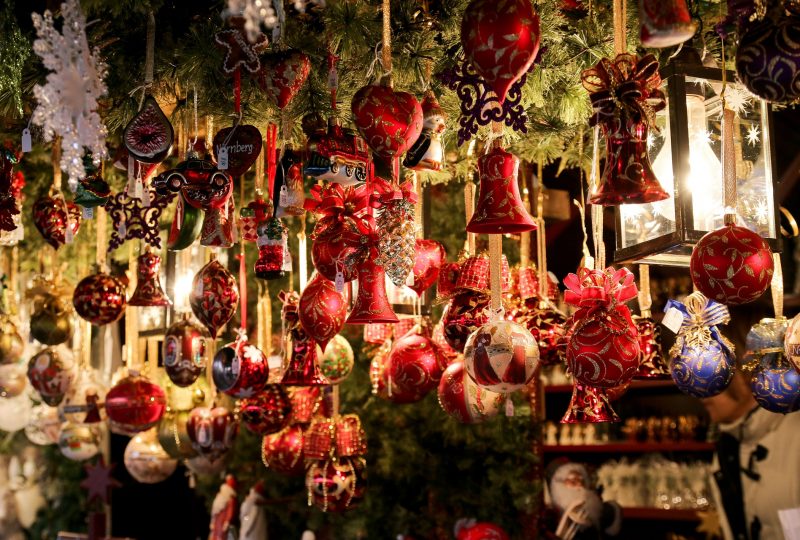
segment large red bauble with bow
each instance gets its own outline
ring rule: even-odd
[[[340,332],[344,325],[347,314],[347,303],[344,295],[336,290],[334,283],[324,277],[320,273],[316,273],[301,294],[298,309],[300,323],[307,334],[318,343],[324,352],[329,341]]]
[[[216,260],[212,260],[208,263],[195,275],[190,296],[190,304],[194,314],[210,332],[212,338],[216,338],[218,332],[232,317],[236,310],[239,299],[239,293],[236,281],[233,275]]]
[[[80,281],[73,292],[73,305],[79,316],[93,324],[99,326],[115,322],[121,318],[125,311],[126,303],[125,286],[116,278],[106,273],[99,273],[88,276]]]
[[[438,280],[441,267],[444,262],[446,255],[444,247],[440,242],[434,240],[424,239],[417,239],[415,247],[415,257],[413,269],[412,268],[413,282],[408,286],[420,296]]]
[[[238,424],[233,414],[224,407],[216,407],[212,409],[207,407],[196,407],[190,412],[187,424],[187,433],[194,449],[202,456],[212,461],[216,461],[225,455],[232,447],[238,431]]]
[[[563,281],[568,289],[565,293],[565,301],[579,307],[573,318],[574,324],[567,335],[567,365],[576,381],[591,387],[610,388],[619,386],[627,382],[636,374],[641,359],[637,328],[631,317],[630,311],[624,303],[637,295],[637,291],[632,274],[626,268],[615,271],[611,267],[604,271],[581,268],[578,274],[571,274]]]
[[[287,476],[300,476],[305,472],[304,451],[304,431],[300,425],[291,425],[277,433],[265,436],[262,442],[262,462],[270,469]]]
[[[774,269],[771,251],[766,241],[757,234],[745,228],[733,225],[727,225],[703,236],[693,249],[690,261],[691,276],[695,287],[707,297],[720,303],[728,305],[737,305],[751,302],[759,298],[769,287]]]
[[[276,103],[279,109],[284,109],[292,100],[306,81],[310,72],[311,63],[307,55],[299,51],[289,51],[274,55],[266,60],[261,72],[261,83],[262,87]]]
[[[162,417],[166,409],[167,400],[162,388],[145,377],[137,375],[128,375],[108,391],[105,401],[105,408],[112,430],[125,434],[129,434],[147,430],[155,426]]]
[[[358,277],[357,269],[353,261],[358,259],[359,253],[358,245],[340,236],[336,239],[321,238],[313,241],[311,257],[315,268],[324,277],[331,281],[336,279],[337,273],[341,273],[344,282],[352,281]]]
[[[461,25],[461,42],[467,59],[476,71],[495,92],[499,101],[503,102],[510,87],[515,82],[530,69],[539,51],[540,37],[540,21],[529,0],[473,0],[465,10]]]
[[[48,196],[38,199],[33,206],[33,218],[35,226],[43,237],[53,248],[57,249],[66,242],[66,230],[69,225],[73,237],[77,234],[81,220],[81,211],[74,203],[65,201],[61,194],[52,197]]]
[[[384,158],[398,157],[408,150],[420,135],[423,124],[423,112],[420,104],[413,95],[405,92],[396,92],[390,86],[370,85],[362,88],[354,95],[351,106],[355,124],[367,143],[375,153]]]
[[[432,340],[430,330],[427,324],[414,329],[395,342],[387,360],[388,377],[394,387],[399,388],[402,394],[410,394],[416,397],[415,401],[420,400],[432,390],[437,387],[446,366],[446,358]]]
[[[212,363],[212,376],[215,386],[224,393],[236,398],[250,398],[261,392],[267,383],[269,376],[269,367],[267,358],[261,350],[247,341],[243,335],[233,343],[228,344],[217,352]]]
[[[255,396],[241,401],[240,408],[242,421],[249,430],[257,434],[266,435],[278,432],[289,424],[291,409],[291,401],[283,386],[276,384],[266,386],[262,392]]]

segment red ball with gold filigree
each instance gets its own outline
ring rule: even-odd
[[[375,85],[368,85],[357,91],[352,100],[351,106],[355,126],[375,153],[383,157],[398,157],[407,151],[420,135],[423,125],[423,113],[420,103],[412,94],[396,91],[389,86]]]
[[[324,352],[328,342],[336,336],[344,325],[347,314],[347,303],[343,294],[337,291],[334,283],[329,280],[319,273],[315,273],[300,296],[298,310],[300,323],[308,335],[318,343]]]
[[[232,448],[235,438],[238,433],[238,422],[232,413],[224,407],[196,407],[190,412],[186,427],[188,435],[193,447],[198,454],[212,461],[216,461],[225,455]]]
[[[124,378],[107,392],[105,402],[105,409],[113,431],[125,434],[131,434],[147,430],[155,426],[160,420],[164,414],[167,402],[165,394],[162,388],[145,377],[133,374]]]
[[[304,453],[304,431],[300,425],[291,425],[281,431],[264,437],[262,443],[262,461],[266,467],[286,476],[301,476],[305,470]]]
[[[446,342],[456,351],[463,352],[467,340],[470,335],[489,320],[485,310],[489,305],[490,299],[489,295],[472,291],[463,291],[455,295],[447,306],[442,316],[443,331]]]
[[[395,342],[387,360],[388,377],[394,387],[399,388],[402,393],[409,393],[421,399],[437,386],[446,366],[446,358],[432,341],[429,326],[423,326],[406,334]]]
[[[366,489],[365,477],[366,473],[366,461],[362,457],[340,458],[336,461],[324,460],[313,462],[307,471],[306,484],[312,502],[324,512],[343,512],[355,506],[363,499]]]
[[[79,316],[97,326],[113,323],[120,319],[125,312],[126,302],[126,293],[124,285],[116,278],[108,274],[98,273],[89,276],[80,281],[73,292],[73,305]]]
[[[734,225],[727,225],[703,236],[693,249],[690,261],[690,269],[693,282],[696,288],[708,298],[727,305],[737,305],[752,302],[759,298],[770,285],[773,272],[773,260],[771,250],[765,240],[753,231]]]
[[[253,397],[244,399],[240,404],[240,412],[243,424],[253,433],[264,435],[276,433],[288,425],[291,411],[291,401],[286,391],[281,385],[272,384],[266,386],[260,393]]]

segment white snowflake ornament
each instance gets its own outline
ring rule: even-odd
[[[96,165],[107,155],[105,140],[107,131],[97,111],[99,98],[107,91],[103,79],[105,75],[105,65],[100,58],[99,49],[90,49],[86,33],[86,22],[77,0],[67,0],[60,6],[64,20],[61,34],[55,28],[52,14],[48,9],[43,16],[33,12],[32,19],[38,36],[33,45],[34,51],[42,60],[44,66],[50,71],[45,84],[34,86],[34,95],[38,104],[32,115],[32,123],[43,127],[45,140],[50,141],[56,136],[61,137],[61,169],[68,174],[70,189],[74,191],[79,181],[85,177],[83,162],[84,150],[89,150]]]

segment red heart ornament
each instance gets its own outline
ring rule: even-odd
[[[476,71],[495,92],[500,103],[503,102],[510,87],[524,74],[529,70],[539,51],[540,37],[540,21],[529,0],[473,0],[465,10],[461,26],[461,42],[467,59]]]
[[[383,157],[392,158],[400,155],[407,151],[420,135],[423,123],[423,112],[420,104],[413,95],[405,92],[396,92],[389,86],[370,85],[363,87],[354,95],[351,105],[355,125],[373,151]]]
[[[262,135],[256,127],[251,125],[240,125],[222,129],[215,136],[213,142],[213,151],[215,158],[219,163],[219,152],[223,146],[227,147],[228,158],[227,174],[236,177],[243,175],[256,161],[261,151],[262,143]]]
[[[57,194],[52,197],[48,196],[38,199],[33,206],[33,214],[34,224],[45,240],[55,249],[66,243],[66,231],[68,224],[73,236],[76,235],[80,226],[81,212],[74,203],[65,201],[62,195]]]
[[[310,61],[307,55],[298,51],[290,51],[272,56],[264,61],[261,80],[263,89],[275,100],[279,109],[285,108],[293,99],[305,82],[310,72]]]
[[[438,241],[427,239],[417,239],[415,243],[415,260],[413,270],[413,282],[408,286],[420,296],[426,290],[439,278],[439,274],[446,255],[444,246]]]

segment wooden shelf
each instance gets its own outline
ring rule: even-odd
[[[629,520],[644,520],[667,521],[698,521],[700,518],[697,510],[687,509],[667,509],[640,507],[628,507],[622,509],[623,518]]]
[[[639,380],[633,381],[629,386],[628,391],[634,390],[672,388],[677,392],[677,388],[671,378],[665,379]],[[548,385],[544,386],[545,393],[572,393],[574,387],[570,384],[564,384],[562,385]]]
[[[664,443],[650,442],[621,442],[590,445],[543,445],[543,452],[548,453],[563,453],[567,454],[582,453],[625,453],[629,454],[659,452],[713,452],[715,448],[714,443],[698,441],[685,441]]]

